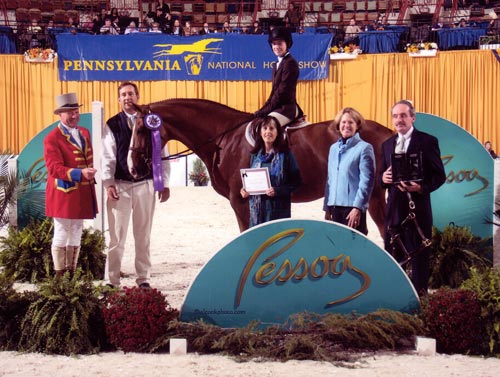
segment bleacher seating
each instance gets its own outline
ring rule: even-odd
[[[205,22],[209,23],[212,28],[220,28],[223,22],[229,21],[232,27],[241,28],[260,18],[262,23],[268,17],[283,17],[288,5],[287,0],[169,0],[172,15],[182,21],[191,21],[191,26],[199,28]],[[383,0],[290,0],[303,14],[305,27],[321,28],[325,27],[332,32],[343,28],[351,17],[355,17],[359,23],[367,23],[379,19],[382,14],[391,15],[389,20],[392,25],[398,24],[404,18],[396,13],[396,9],[406,9],[410,0],[393,1]],[[36,17],[44,26],[50,20],[54,20],[57,25],[63,26],[70,15],[74,19],[83,19],[82,12],[86,16],[100,13],[101,9],[109,10],[118,5],[116,0],[0,0],[5,13],[9,11],[11,20],[15,20],[21,29]],[[133,2],[123,0],[118,2],[122,7],[118,6],[119,10],[131,10],[137,13],[133,18],[141,20],[142,10],[154,10],[154,1],[138,0],[138,9],[122,8]],[[404,23],[410,23],[412,18],[408,15]],[[429,4],[435,2],[439,5],[440,0],[430,0]]]
[[[387,0],[337,0],[329,1],[325,0],[321,1],[298,1],[304,3],[303,8],[305,12],[305,16],[306,20],[317,22],[317,26],[334,26],[346,23],[350,18],[354,17],[359,21],[366,21],[378,18],[380,14],[385,12]]]

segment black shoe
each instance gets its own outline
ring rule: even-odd
[[[145,282],[140,284],[139,283],[139,288],[144,289],[151,289],[151,287],[149,283]]]

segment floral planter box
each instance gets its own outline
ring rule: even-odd
[[[36,58],[33,58],[25,57],[25,61],[28,62],[33,63],[48,63],[53,62],[54,58],[49,58],[45,59],[40,57]]]
[[[26,62],[35,63],[49,63],[54,61],[54,58],[58,55],[51,49],[34,48],[25,52],[24,57],[25,55],[25,60]]]
[[[498,44],[490,44],[480,45],[480,47],[479,48],[483,50],[487,50],[494,49],[492,50],[500,49],[500,43]]]
[[[410,57],[436,57],[437,55],[437,50],[420,50],[417,52],[410,52],[408,53]]]
[[[358,54],[354,53],[333,53],[335,54],[330,54],[330,60],[352,60],[357,58],[358,56]]]

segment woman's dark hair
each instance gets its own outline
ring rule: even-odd
[[[261,130],[264,125],[270,125],[272,122],[277,130],[277,137],[273,144],[274,152],[281,152],[286,151],[289,149],[287,141],[285,140],[285,136],[282,128],[279,123],[273,116],[268,116],[264,118],[257,118],[255,121],[255,130],[254,134],[255,140],[255,146],[250,153],[257,153],[261,150],[265,148],[264,142],[261,136]]]

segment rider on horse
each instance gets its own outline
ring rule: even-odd
[[[302,108],[297,104],[296,95],[296,88],[299,75],[299,68],[298,64],[289,51],[293,44],[292,36],[288,28],[276,28],[270,31],[268,42],[278,60],[273,67],[272,76],[272,90],[268,99],[260,109],[253,114],[257,117],[262,117],[271,116],[283,127],[290,123],[295,119],[303,116]]]

